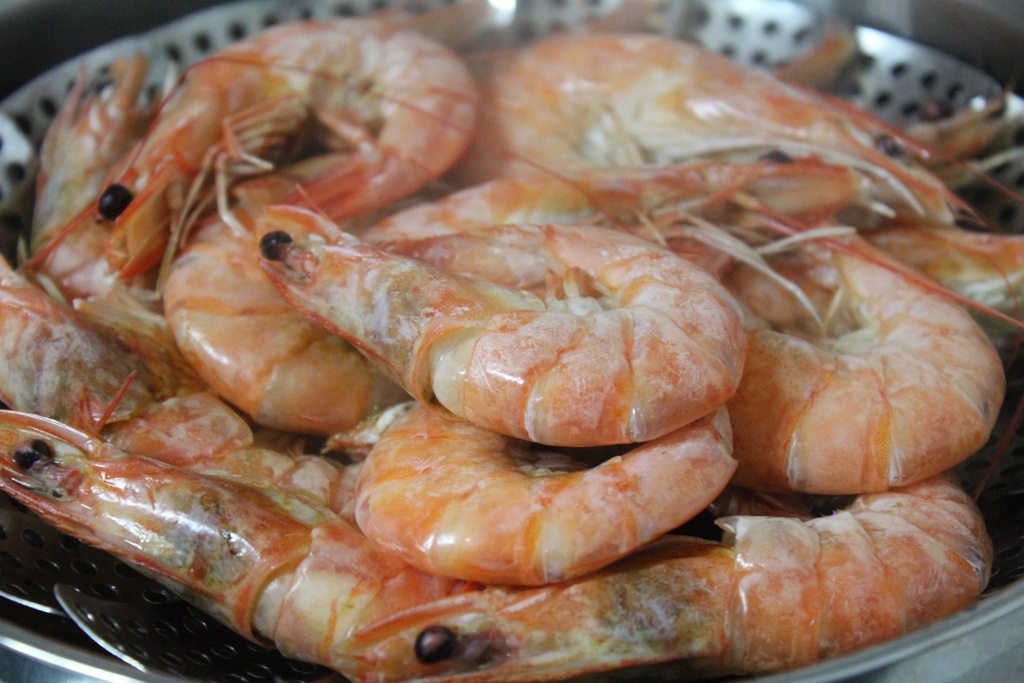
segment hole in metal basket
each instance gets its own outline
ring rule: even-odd
[[[31,529],[23,529],[21,533],[21,538],[24,543],[35,548],[42,548],[45,544],[43,537],[38,533]]]

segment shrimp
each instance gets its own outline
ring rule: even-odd
[[[314,494],[334,510],[351,518],[352,493],[358,469],[324,458],[280,453],[259,446],[250,426],[207,387],[178,353],[163,329],[148,330],[137,324],[93,318],[50,298],[3,262],[0,280],[0,400],[11,408],[40,414],[106,439],[119,447],[184,468],[265,482]]]
[[[758,490],[840,494],[870,492],[915,482],[954,466],[980,448],[990,436],[1005,393],[1005,377],[998,353],[986,334],[959,304],[908,275],[907,270],[854,235],[830,244],[808,244],[789,256],[791,273],[821,290],[820,300],[829,295],[831,308],[827,328],[812,336],[794,320],[768,320],[768,325],[751,331],[749,350],[739,389],[728,405],[733,425],[735,456],[740,463],[733,482]],[[753,299],[730,279],[726,282],[743,302]]]
[[[363,464],[356,491],[355,516],[361,530],[370,538],[423,571],[486,583],[541,585],[575,577],[611,563],[695,516],[722,491],[735,469],[727,413],[723,410],[588,469],[582,454],[543,452],[427,407],[417,406],[388,427]]]
[[[987,584],[993,551],[977,506],[958,486],[942,476],[883,493],[863,495],[845,510],[820,518],[733,516],[716,521],[727,532],[721,544],[671,535],[596,573],[568,582],[530,589],[490,587],[408,609],[356,634],[355,645],[377,664],[379,680],[407,677],[460,681],[522,681],[547,680],[641,664],[664,663],[665,672],[684,679],[762,673],[798,667],[869,646],[932,623],[973,603]],[[419,662],[409,663],[410,650],[423,654]]]
[[[8,406],[40,413],[80,426],[97,427],[101,424],[130,419],[154,401],[201,390],[202,384],[185,361],[176,355],[158,331],[119,337],[106,327],[48,296],[0,258],[0,399]]]
[[[114,270],[126,278],[147,270],[161,261],[172,234],[177,241],[200,202],[205,182],[215,166],[240,173],[260,171],[274,152],[287,156],[286,142],[301,146],[301,134],[310,133],[327,146],[349,153],[305,186],[305,195],[337,219],[362,212],[369,205],[377,206],[404,195],[443,173],[463,150],[474,128],[478,94],[472,79],[461,60],[445,47],[397,25],[371,20],[343,19],[334,21],[293,23],[276,27],[235,44],[189,68],[160,109],[157,119],[124,163],[111,173],[94,205],[95,216],[110,223],[106,254]]]
[[[287,656],[325,664],[355,680],[527,681],[549,679],[643,664],[670,663],[690,677],[762,672],[795,667],[863,647],[931,623],[973,603],[987,583],[993,550],[974,502],[950,480],[940,476],[888,492],[860,496],[848,509],[823,518],[733,516],[717,520],[726,533],[723,543],[669,536],[604,569],[581,578],[547,586],[515,588],[469,584],[420,572],[380,549],[349,524],[304,495],[182,470],[127,453],[41,417],[0,412],[0,488],[54,525],[137,566],[248,637],[270,640]]]
[[[345,642],[363,622],[371,622],[401,609],[460,592],[464,583],[419,572],[370,543],[357,529],[307,495],[182,469],[124,452],[109,443],[44,418],[0,412],[1,487],[59,528],[132,563],[248,638],[270,640],[291,657],[325,662],[358,677],[367,667],[345,651]]]
[[[215,392],[265,427],[325,436],[352,428],[371,412],[409,398],[402,389],[386,378],[347,342],[292,309],[261,271],[253,228],[262,209],[258,202],[289,192],[290,179],[301,175],[305,167],[255,180],[256,189],[243,184],[236,189],[244,198],[243,204],[233,209],[229,220],[216,215],[203,223],[171,266],[163,286],[164,315],[182,353]],[[314,170],[319,169],[320,159],[312,159]]]
[[[988,309],[1002,313],[1016,320],[1024,319],[1024,237],[1019,235],[969,231],[953,227],[934,229],[911,227],[894,227],[864,234],[873,245],[920,270],[946,288]],[[999,343],[1016,337],[1021,330],[1000,317],[978,313],[975,317],[987,332]]]
[[[591,168],[615,168],[679,163],[697,158],[748,161],[766,153],[781,152],[793,158],[812,158],[853,169],[862,177],[875,201],[877,220],[949,224],[966,206],[918,162],[929,158],[928,150],[865,112],[739,65],[697,46],[657,36],[638,34],[608,35],[563,35],[529,45],[499,62],[486,74],[482,87],[484,101],[477,132],[468,152],[460,161],[453,176],[462,184],[474,184],[494,177],[574,172]]]
[[[389,255],[345,233],[332,243],[323,242],[317,231],[333,232],[319,215],[294,207],[269,207],[261,227],[265,269],[291,304],[346,338],[387,369],[411,395],[422,403],[438,403],[468,421],[509,436],[550,445],[603,445],[651,440],[709,414],[734,393],[747,344],[740,316],[730,296],[713,277],[696,266],[642,239],[592,226],[545,225],[501,226],[488,230],[479,245],[494,252],[489,264],[516,253],[532,280],[547,278],[552,296],[546,301],[528,291],[537,281],[513,289],[477,276],[450,273],[412,259]]]
[[[93,220],[91,203],[110,171],[143,135],[155,111],[155,106],[140,101],[148,66],[148,59],[139,52],[131,56],[114,61],[107,73],[94,82],[80,75],[48,129],[40,151],[30,249],[33,255],[21,268],[34,277],[44,275],[67,300],[105,295],[117,286],[117,279],[103,258],[107,231]]]

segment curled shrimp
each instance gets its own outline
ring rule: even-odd
[[[189,68],[161,107],[156,120],[125,162],[111,174],[94,207],[97,217],[113,222],[106,249],[113,268],[124,278],[146,270],[160,262],[172,232],[178,240],[193,212],[202,206],[203,187],[216,166],[238,173],[259,172],[275,154],[287,156],[286,143],[301,146],[303,133],[310,133],[326,146],[349,153],[305,186],[305,194],[336,218],[359,213],[369,204],[376,206],[404,195],[444,172],[465,147],[474,127],[478,94],[466,67],[447,47],[395,25],[371,20],[345,19],[326,22],[301,22],[275,27],[229,47]]]
[[[327,436],[353,427],[373,411],[406,399],[408,395],[371,365],[352,345],[292,309],[262,272],[254,229],[264,200],[288,193],[307,169],[295,168],[270,175],[235,188],[245,200],[232,209],[229,218],[214,216],[202,222],[173,263],[163,286],[164,315],[183,355],[217,394],[250,416],[257,424],[278,429]],[[319,170],[321,159],[313,159],[313,173]]]
[[[293,207],[270,207],[260,228],[266,269],[290,303],[343,336],[384,366],[417,401],[439,404],[471,422],[509,436],[552,445],[603,445],[644,441],[663,435],[710,413],[732,395],[741,370],[746,342],[740,317],[729,295],[714,278],[687,261],[646,241],[622,233],[589,226],[502,226],[491,230],[480,244],[501,260],[504,254],[518,254],[534,278],[546,278],[554,295],[547,301],[527,291],[540,283],[523,281],[518,289],[499,285],[481,277],[451,273],[415,260],[387,254],[346,234],[327,244],[317,233],[334,234],[319,215]]]
[[[721,408],[713,415],[589,468],[581,453],[543,451],[422,406],[416,406],[388,428],[362,465],[355,501],[356,521],[365,534],[408,562],[428,572],[486,583],[541,585],[578,576],[611,563],[695,516],[721,492],[735,469],[727,413]]]
[[[578,579],[541,587],[476,586],[419,572],[376,547],[349,524],[304,495],[183,470],[127,453],[44,418],[0,412],[0,488],[54,525],[143,569],[244,635],[271,640],[286,655],[327,665],[355,680],[389,681],[442,676],[451,681],[543,680],[634,665],[672,662],[690,678],[791,668],[864,647],[931,623],[973,602],[986,585],[993,552],[980,513],[971,499],[952,481],[940,476],[887,492],[860,496],[845,511],[809,520],[782,511],[771,516],[731,516],[717,520],[727,534],[722,543],[670,536],[607,568]],[[183,525],[188,528],[188,543],[175,542]]]
[[[563,35],[534,43],[495,63],[484,79],[480,122],[469,151],[458,164],[456,176],[466,185],[502,176],[653,165],[679,163],[697,158],[748,161],[767,153],[782,152],[793,158],[811,157],[855,170],[867,183],[876,206],[876,218],[949,224],[964,204],[916,161],[929,157],[927,149],[864,112],[806,89],[795,87],[691,44],[657,36],[638,34]]]
[[[998,355],[988,336],[957,302],[919,282],[903,267],[853,235],[829,246],[808,244],[790,256],[789,273],[831,306],[824,330],[802,321],[758,310],[768,318],[766,325],[751,332],[749,350],[739,389],[728,405],[734,428],[735,457],[741,462],[734,480],[739,485],[766,490],[840,494],[877,491],[917,481],[953,467],[980,448],[990,436],[1004,396],[1006,378]],[[753,302],[760,286],[774,291],[774,284],[756,277],[743,283],[735,274],[727,282],[742,302]],[[765,299],[789,296],[775,291]]]

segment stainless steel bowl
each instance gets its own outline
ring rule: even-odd
[[[685,5],[701,6],[700,22],[686,26],[687,37],[751,62],[783,62],[807,47],[821,31],[821,17],[840,17],[858,28],[858,39],[868,56],[839,86],[840,92],[896,123],[914,110],[914,103],[937,93],[964,107],[975,97],[993,97],[1009,84],[1024,94],[1024,3],[1015,0],[704,0],[672,0],[663,4],[669,15]],[[386,3],[370,0],[244,0],[180,0],[173,4],[160,0],[0,0],[0,231],[9,237],[28,225],[35,150],[82,58],[88,69],[99,69],[118,54],[140,47],[151,50],[160,60],[173,56],[188,63],[261,26],[304,17],[360,14]],[[48,614],[18,603],[19,592],[48,591],[53,583],[71,583],[72,561],[57,556],[66,541],[34,528],[10,502],[0,501],[0,592],[16,599],[0,603],[0,681],[182,681],[181,665],[161,656],[160,628],[182,635],[177,619],[194,625],[200,616],[190,613],[168,617],[161,600],[105,600],[113,572],[102,560],[88,559],[85,565],[104,568],[79,594],[64,586]],[[978,604],[944,621],[901,638],[821,664],[757,679],[780,683],[852,681],[1004,681],[1024,677],[1024,439],[1014,433],[1007,452],[980,499],[997,551],[991,586]],[[519,0],[517,10],[499,30],[537,36],[613,7],[618,0]],[[259,664],[248,650],[221,680],[242,681],[337,678],[319,670],[287,663]],[[988,215],[1006,228],[1024,229],[1024,207],[1001,194],[980,192],[976,197]],[[139,639],[123,638],[119,657],[111,656],[78,626],[82,625],[110,647],[103,630],[127,625]],[[1024,192],[1024,155],[995,169],[996,177],[1018,192]],[[966,482],[978,482],[996,449],[994,443],[961,467]],[[200,630],[194,657],[199,664],[220,657],[199,651],[200,645],[225,644],[229,637]],[[17,583],[14,565],[41,573],[42,588]],[[1023,127],[1010,130],[1006,144],[1024,146]],[[1021,395],[1021,379],[1011,377],[1010,408]],[[121,662],[124,657],[150,667],[146,673]],[[995,434],[1004,434],[1009,418],[1006,414]]]

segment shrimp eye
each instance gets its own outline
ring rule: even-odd
[[[289,234],[283,231],[274,231],[264,235],[261,239],[259,245],[262,256],[266,259],[272,261],[280,261],[284,260],[286,249],[294,242]]]
[[[877,150],[892,158],[898,158],[903,156],[905,151],[902,144],[893,136],[886,134],[880,134],[875,139],[875,146]]]
[[[102,217],[108,220],[114,220],[120,216],[126,209],[131,202],[133,198],[131,191],[123,185],[115,183],[108,186],[99,198],[98,207],[99,212]]]
[[[795,160],[789,154],[781,150],[774,150],[764,153],[760,158],[761,161],[769,163],[791,163]]]
[[[419,633],[415,641],[414,650],[417,660],[425,664],[430,664],[440,662],[450,658],[455,654],[458,637],[454,631],[444,626],[429,626]]]
[[[52,461],[54,454],[50,445],[44,441],[39,439],[35,439],[27,443],[21,445],[16,448],[13,454],[13,458],[18,467],[24,470],[29,470],[40,462],[47,462]]]

